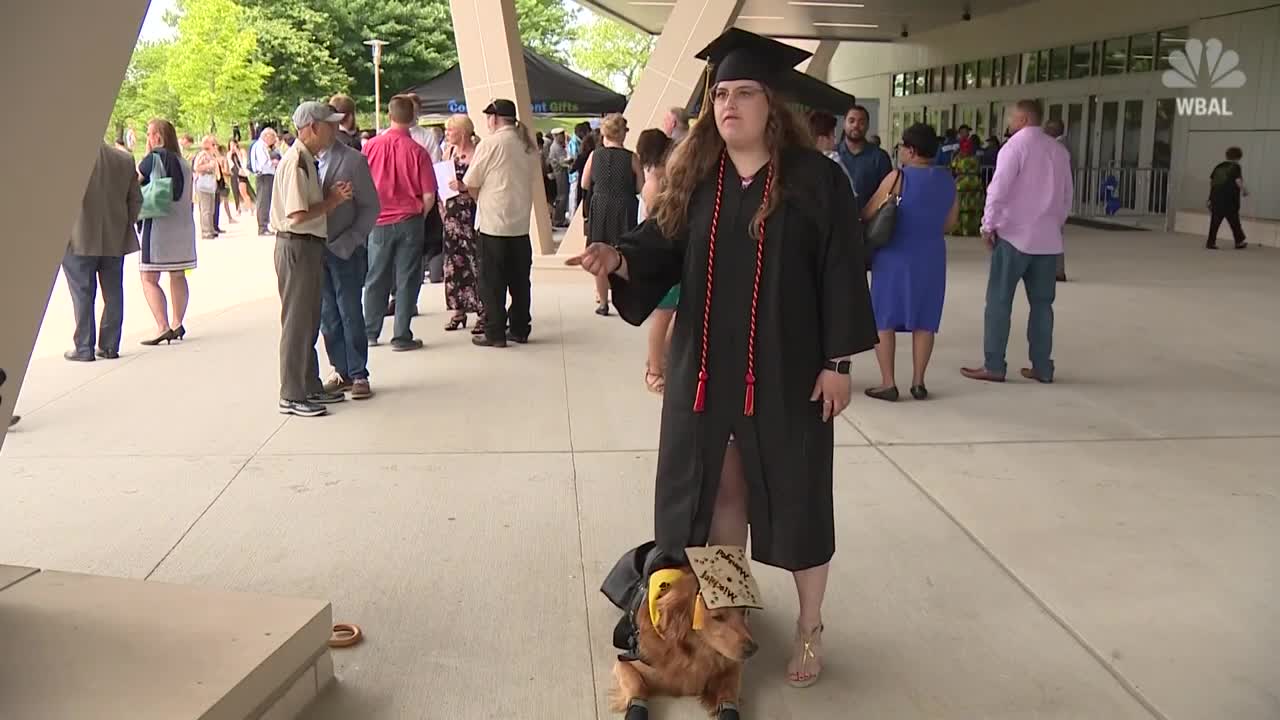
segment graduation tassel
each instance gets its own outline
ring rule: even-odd
[[[714,276],[715,249],[723,190],[724,177],[727,153],[722,153],[720,160],[715,203],[709,238],[707,280],[702,323],[702,337],[698,380],[693,409],[695,413],[701,413],[705,410],[708,378],[709,333],[710,316]]]
[[[759,294],[762,272],[765,237],[765,224],[763,218],[758,224],[756,261],[753,281],[748,334],[746,383],[744,415],[748,417],[754,416],[755,408],[755,350]],[[773,182],[774,168],[770,163],[766,177],[761,207],[768,207]]]

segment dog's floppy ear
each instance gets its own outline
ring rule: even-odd
[[[657,599],[660,616],[657,630],[664,639],[671,640],[682,640],[692,629],[694,604],[697,592],[697,580],[691,575],[686,575],[672,585]]]

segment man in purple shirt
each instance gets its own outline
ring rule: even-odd
[[[1038,100],[1019,100],[1010,116],[1011,139],[1002,147],[995,174],[987,190],[986,203],[981,230],[992,257],[986,297],[984,332],[984,363],[981,367],[961,369],[966,378],[1003,383],[1007,373],[1006,355],[1013,299],[1019,280],[1024,283],[1030,307],[1028,326],[1029,353],[1032,367],[1021,369],[1022,377],[1045,383],[1053,382],[1052,342],[1057,259],[1063,252],[1062,229],[1070,210],[1073,186],[1068,149],[1041,130],[1042,110]]]

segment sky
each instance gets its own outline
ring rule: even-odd
[[[175,0],[151,0],[149,8],[141,28],[140,40],[149,41],[165,39],[172,35],[172,29],[164,21],[164,15],[175,7]]]

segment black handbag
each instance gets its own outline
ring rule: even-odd
[[[905,178],[905,173],[901,170],[897,170],[898,175],[889,193],[883,202],[866,224],[864,236],[864,243],[868,256],[875,251],[884,247],[892,240],[899,205],[902,197]]]

